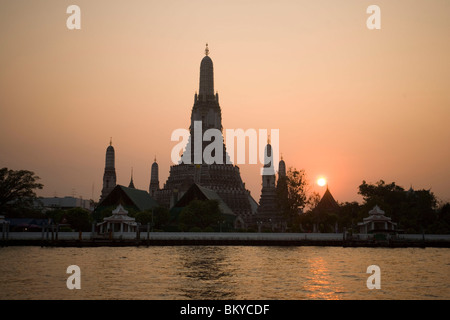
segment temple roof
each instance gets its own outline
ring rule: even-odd
[[[116,208],[116,209],[111,212],[114,214],[122,214],[127,215],[128,213],[128,211],[123,208],[123,207],[120,203]]]
[[[338,204],[327,187],[327,188],[323,196],[318,204],[314,209],[316,211],[338,211],[340,208]]]
[[[369,211],[369,214],[372,215],[383,215],[386,213],[377,206],[379,205],[376,205],[373,209]]]
[[[175,207],[183,207],[189,204],[192,200],[196,199],[201,200],[217,200],[219,204],[220,211],[224,214],[229,214],[234,215],[233,212],[223,200],[216,192],[212,190],[194,183],[191,186],[175,205]]]
[[[357,223],[359,224],[363,224],[367,222],[374,221],[386,221],[390,222],[392,218],[385,216],[385,212],[376,205],[375,205],[373,209],[369,211],[369,216],[364,218],[363,219],[363,223]]]
[[[144,211],[159,206],[159,205],[150,195],[147,191],[133,188],[129,188],[121,185],[117,185],[104,200],[100,202],[97,208],[108,207],[113,205],[116,206],[120,204],[124,206],[130,207],[134,207],[140,211]]]
[[[97,226],[103,224],[107,222],[112,223],[124,223],[132,226],[136,226],[138,224],[135,222],[135,218],[128,216],[128,212],[120,203],[116,208],[116,209],[112,211],[112,215],[108,217],[105,217],[101,223],[97,223]]]

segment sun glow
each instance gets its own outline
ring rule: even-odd
[[[320,178],[317,180],[317,184],[322,187],[326,185],[326,183],[327,183],[325,178],[321,177],[323,178]]]

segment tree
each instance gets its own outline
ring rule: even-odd
[[[309,196],[308,200],[308,204],[310,208],[315,208],[319,203],[321,199],[321,197],[319,193],[318,192],[314,192]]]
[[[195,227],[203,230],[211,226],[211,227],[216,225],[218,221],[223,219],[222,214],[219,207],[219,202],[216,200],[192,200],[181,212],[179,218],[179,223],[180,229],[185,230],[189,230]]]
[[[38,200],[34,189],[42,189],[43,185],[37,182],[40,178],[30,171],[24,170],[10,170],[7,168],[2,168],[0,171],[0,211],[6,215],[12,215],[15,209],[28,208],[32,208],[35,200]]]
[[[67,211],[64,217],[66,218],[68,224],[74,229],[78,231],[90,231],[91,229],[91,224],[93,221],[92,217],[89,211],[85,209],[81,208],[74,208],[67,210]]]
[[[168,224],[170,216],[169,214],[169,210],[167,208],[160,206],[153,208],[153,217],[154,227],[158,229],[162,229]]]
[[[449,234],[450,232],[450,203],[448,202],[444,204],[439,208],[437,218],[434,222],[430,227],[434,233],[443,234]]]
[[[53,209],[46,212],[46,216],[51,219],[52,219],[54,223],[62,223],[64,217],[66,216],[67,212],[68,211],[58,208],[54,209]]]
[[[288,171],[286,177],[279,179],[277,190],[277,199],[278,205],[283,216],[290,226],[299,222],[299,213],[303,211],[309,200],[308,193],[308,183],[306,179],[306,175],[304,170],[298,170],[291,167]]]
[[[353,230],[351,231],[358,232],[357,227],[357,223],[362,221],[365,216],[366,218],[367,214],[366,212],[364,216],[361,212],[360,204],[354,201],[355,202],[346,202],[340,205],[340,211],[338,219],[338,224],[343,228],[345,227],[348,231]]]
[[[136,221],[142,225],[146,225],[150,223],[151,225],[152,221],[152,215],[153,215],[151,210],[147,210],[136,213],[135,217]]]
[[[167,208],[158,206],[159,207],[156,207],[151,210],[147,210],[136,213],[135,218],[136,218],[136,222],[138,222],[142,225],[146,225],[150,223],[151,225],[157,229],[161,229],[165,227],[169,220],[169,212]]]
[[[436,232],[435,228],[439,225],[439,229],[443,226],[436,223],[439,216],[437,209],[437,200],[434,194],[429,190],[413,190],[412,188],[407,191],[394,183],[386,184],[382,179],[374,184],[367,184],[365,180],[359,187],[358,193],[362,195],[365,202],[361,208],[365,214],[376,205],[385,211],[387,216],[391,217],[393,221],[398,223],[399,228],[408,233],[421,233],[423,232],[432,233]]]

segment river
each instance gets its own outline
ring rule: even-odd
[[[352,299],[450,299],[450,248],[354,248],[305,246],[293,247],[259,246],[167,246],[73,248],[29,246],[19,247],[12,246],[0,248],[0,300],[31,299],[77,299],[190,300],[253,299],[257,300]],[[69,265],[77,265],[81,272],[80,279],[81,289],[68,290],[66,283],[69,276],[66,272]],[[380,289],[368,289],[366,282],[371,275],[366,271],[371,264],[380,267]]]

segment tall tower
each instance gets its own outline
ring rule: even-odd
[[[105,163],[105,167],[103,179],[103,186],[101,194],[100,201],[101,201],[106,198],[107,195],[113,190],[116,185],[115,159],[115,151],[113,146],[112,145],[112,140],[111,138],[110,143],[111,144],[107,147],[106,154]]]
[[[281,214],[285,217],[288,217],[290,212],[288,199],[289,199],[288,185],[288,181],[286,171],[286,165],[284,161],[282,155],[279,162],[278,173],[278,177],[276,189],[277,197],[277,204]]]
[[[213,62],[209,55],[209,49],[207,44],[205,51],[205,55],[202,59],[200,65],[199,91],[194,96],[194,104],[192,108],[190,122],[190,138],[178,164],[171,166],[169,176],[163,188],[156,192],[156,200],[167,207],[176,202],[188,189],[194,183],[214,191],[227,205],[234,213],[241,218],[248,227],[251,223],[254,214],[250,201],[254,202],[244,184],[240,175],[239,167],[232,164],[226,151],[222,133],[222,116],[218,93],[214,93],[214,77]],[[215,148],[209,153],[214,161],[206,161],[202,155],[208,152],[213,141],[203,141],[204,135],[207,129],[214,129],[216,134],[212,139],[221,138],[221,147]],[[217,146],[217,141],[213,144]]]
[[[201,62],[200,67],[199,93],[194,95],[194,105],[192,109],[190,123],[190,135],[188,144],[182,156],[181,162],[188,164],[191,163],[199,164],[204,163],[203,155],[205,148],[212,142],[208,141],[203,141],[203,137],[206,130],[211,129],[216,129],[220,134],[223,146],[222,151],[221,163],[225,163],[229,159],[226,153],[225,144],[223,145],[221,109],[219,103],[219,98],[218,93],[214,94],[214,79],[213,62],[209,55],[209,51],[208,44],[206,44],[205,55]],[[215,149],[212,154],[215,156]]]
[[[155,197],[155,193],[159,190],[159,170],[158,165],[156,161],[156,155],[154,161],[154,162],[151,167],[151,176],[149,190],[149,194],[153,197]]]
[[[284,159],[283,161],[283,156],[281,156],[281,160],[279,161],[278,174],[278,178],[277,185],[280,180],[281,179],[286,178],[286,167]]]
[[[256,215],[256,224],[259,230],[262,228],[272,231],[284,231],[285,225],[283,221],[277,200],[276,177],[273,162],[273,152],[269,140],[265,150],[265,164],[262,170],[262,187],[259,206]]]

